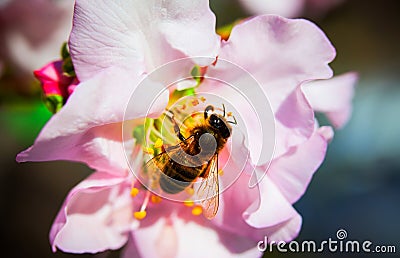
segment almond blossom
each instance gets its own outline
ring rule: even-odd
[[[328,126],[319,126],[314,117],[314,111],[324,112],[336,127],[343,126],[350,114],[350,102],[357,75],[349,74],[334,81],[327,80],[334,74],[329,66],[335,55],[335,50],[319,28],[307,20],[293,20],[271,15],[260,16],[245,21],[234,27],[228,40],[221,41],[215,30],[215,18],[206,1],[81,1],[77,0],[75,8],[73,28],[70,36],[69,47],[78,83],[63,106],[45,126],[32,147],[18,155],[17,161],[71,160],[85,163],[96,171],[69,193],[51,229],[50,238],[53,248],[75,253],[96,252],[125,247],[124,254],[128,257],[135,255],[156,257],[259,256],[256,244],[266,236],[273,241],[290,241],[300,232],[301,217],[292,205],[303,195],[314,173],[324,159],[328,142],[333,138],[333,129]],[[207,78],[214,77],[233,84],[241,84],[243,79],[236,71],[227,68],[222,59],[237,64],[251,74],[269,100],[275,123],[275,151],[269,155],[259,151],[265,141],[254,128],[256,124],[251,117],[245,118],[251,134],[242,134],[230,143],[232,148],[225,148],[220,155],[220,162],[224,168],[221,185],[239,170],[243,170],[234,183],[220,195],[220,208],[214,220],[208,220],[201,216],[201,211],[195,203],[179,203],[162,199],[145,189],[129,170],[141,171],[145,157],[142,146],[131,133],[148,117],[156,119],[163,111],[176,93],[181,90],[178,86],[165,90],[165,83],[191,73],[191,68],[198,66],[205,67],[201,80],[194,90],[207,92],[226,97],[241,112],[247,112],[230,88]],[[142,93],[138,85],[158,67],[187,56],[191,66],[178,66],[159,77],[151,78]],[[129,113],[125,113],[129,98],[138,91],[140,98],[133,105]],[[249,187],[254,170],[259,180],[254,187]],[[242,160],[246,153],[250,153],[250,159]],[[196,60],[196,55],[209,58]],[[57,83],[63,77],[53,77]],[[155,98],[151,111],[147,109]],[[244,161],[244,170],[239,164]]]

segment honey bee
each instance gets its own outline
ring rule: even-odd
[[[214,112],[214,107],[210,105],[205,108],[203,117],[198,122],[188,126],[187,133],[190,137],[185,138],[180,129],[171,111],[171,118],[175,134],[181,142],[177,145],[164,148],[162,152],[151,159],[146,165],[148,170],[157,171],[161,171],[157,177],[158,185],[165,193],[172,194],[177,194],[189,187],[199,178],[203,178],[197,191],[197,197],[200,198],[204,216],[210,220],[216,215],[219,204],[218,158],[218,155],[225,145],[232,132],[232,128],[230,124],[237,124],[235,117],[233,116],[234,121],[227,121],[225,114],[225,107],[223,104],[223,116]]]

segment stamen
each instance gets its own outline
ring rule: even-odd
[[[195,98],[192,102],[192,105],[195,106],[199,105],[199,101],[196,99]]]
[[[203,211],[202,206],[196,205],[192,210],[192,214],[195,216],[197,216],[201,215]]]
[[[206,98],[202,96],[201,98],[200,96],[200,100],[203,102],[207,101],[206,100]]]
[[[154,155],[154,149],[149,147],[145,147],[144,150],[144,152],[150,155]]]
[[[137,212],[134,212],[134,216],[137,220],[141,220],[145,218],[147,214],[146,211],[141,211]]]
[[[160,196],[156,195],[151,195],[151,202],[156,204],[161,202],[162,200],[162,198]]]
[[[134,187],[132,188],[130,193],[132,197],[136,197],[138,194],[139,193],[139,189]]]
[[[219,169],[218,172],[219,176],[223,176],[224,175],[224,171],[221,169]]]
[[[144,201],[141,207],[140,211],[144,211],[146,209],[149,199],[150,195],[151,195],[150,191],[147,191],[146,194]]]
[[[141,207],[140,211],[134,212],[134,217],[139,220],[141,220],[145,218],[147,214],[146,209],[151,194],[149,190],[148,192],[147,190],[145,198]]]
[[[156,142],[154,144],[154,148],[161,148],[163,144],[163,140],[161,138],[157,138]]]

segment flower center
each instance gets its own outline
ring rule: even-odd
[[[150,203],[157,204],[162,201],[162,196],[152,193],[151,189],[158,188],[159,178],[152,178],[151,172],[147,171],[146,167],[150,159],[155,157],[164,151],[169,146],[174,146],[181,142],[177,134],[175,124],[176,123],[181,134],[188,138],[188,129],[192,123],[196,123],[196,120],[204,117],[204,108],[196,112],[197,106],[206,102],[206,98],[203,96],[196,97],[195,87],[179,90],[175,90],[170,96],[170,100],[166,111],[158,119],[149,118],[145,118],[143,124],[136,126],[133,130],[133,137],[135,140],[135,148],[141,149],[135,155],[141,155],[142,166],[137,168],[135,172],[139,174],[139,183],[142,184],[138,187],[133,187],[131,191],[131,196],[136,199],[143,189],[143,201],[138,211],[134,212],[134,218],[138,220],[144,219],[147,215],[147,208]],[[187,198],[182,204],[192,209],[191,213],[196,216],[201,215],[203,211],[201,206],[195,203],[191,198]],[[194,190],[189,182],[189,186],[184,190],[185,195],[190,197],[194,195]],[[194,68],[191,74],[201,72]],[[145,180],[140,180],[141,176]],[[202,82],[199,79],[198,83]]]

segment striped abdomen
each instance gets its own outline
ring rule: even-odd
[[[171,159],[164,167],[159,182],[161,189],[167,193],[174,194],[178,193],[182,191],[187,187],[198,177],[202,174],[208,164],[206,163],[200,166],[195,167],[191,166],[186,166],[175,162]]]

